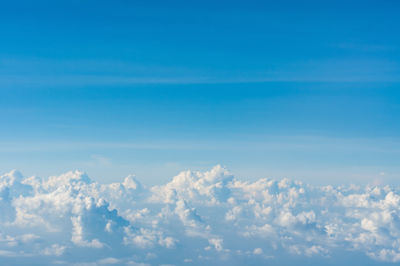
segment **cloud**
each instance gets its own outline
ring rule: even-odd
[[[108,184],[98,184],[81,171],[72,171],[61,175],[46,178],[34,177],[25,177],[16,170],[0,176],[0,262],[6,264],[31,264],[51,265],[57,263],[84,265],[115,264],[121,265],[202,264],[219,265],[233,263],[259,265],[269,264],[277,265],[304,260],[310,265],[319,265],[323,259],[334,265],[344,264],[336,254],[341,254],[354,263],[367,260],[371,264],[400,263],[400,194],[398,190],[389,186],[315,186],[287,179],[280,180],[262,179],[251,182],[239,180],[223,167],[216,166],[209,171],[204,172],[190,171],[181,172],[166,184],[150,187],[141,184],[135,176],[131,175],[119,182]]]

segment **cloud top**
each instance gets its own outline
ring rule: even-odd
[[[229,171],[219,165],[206,172],[186,171],[180,173],[167,184],[150,187],[143,186],[134,176],[127,176],[121,183],[101,184],[93,181],[84,173],[77,171],[46,178],[26,177],[16,170],[0,176],[0,262],[12,265],[35,263],[45,265],[59,264],[98,265],[108,264],[129,265],[158,265],[162,264],[183,265],[224,264],[283,265],[301,261],[317,265],[324,261],[337,265],[344,263],[338,258],[347,258],[347,263],[366,261],[371,264],[392,263],[400,262],[400,192],[390,186],[313,186],[286,179],[279,180],[261,179],[254,182],[247,182],[236,179]]]

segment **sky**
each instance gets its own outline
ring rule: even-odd
[[[136,174],[144,184],[153,185],[165,182],[184,169],[206,170],[218,164],[225,166],[239,177],[253,181],[264,177],[281,178],[288,177],[318,185],[350,183],[399,185],[400,167],[400,52],[399,17],[400,5],[397,1],[119,1],[17,1],[1,2],[0,17],[0,169],[2,174],[16,168],[27,176],[36,175],[43,177],[77,169],[88,173],[94,180],[104,183],[119,181],[129,174]]]
[[[378,1],[208,1],[144,1],[116,0],[24,1],[16,0],[0,2],[0,264],[9,265],[248,265],[395,265],[400,263],[400,2],[396,0]]]

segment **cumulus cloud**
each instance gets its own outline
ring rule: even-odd
[[[252,182],[238,180],[223,167],[217,166],[206,172],[187,171],[181,172],[166,184],[150,187],[141,184],[135,176],[128,176],[120,182],[109,184],[95,182],[82,172],[76,171],[46,178],[35,177],[25,177],[16,170],[0,176],[0,264],[12,265],[36,264],[45,265],[61,264],[92,265],[110,264],[127,265],[201,265],[206,263],[212,265],[230,264],[279,265],[305,261],[309,265],[317,265],[326,260],[333,264],[342,265],[344,261],[337,258],[345,258],[348,263],[366,261],[370,264],[400,263],[400,194],[398,190],[389,186],[314,186],[287,179],[278,180],[262,179]]]

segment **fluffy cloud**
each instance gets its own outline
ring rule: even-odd
[[[101,184],[92,181],[85,173],[77,171],[47,178],[32,177],[24,178],[17,170],[0,176],[0,264],[12,265],[36,264],[45,265],[59,264],[96,265],[107,264],[130,265],[159,265],[163,264],[180,265],[262,264],[281,265],[304,262],[309,265],[318,265],[325,260],[337,265],[366,262],[370,264],[393,263],[400,262],[400,192],[390,187],[367,186],[363,187],[351,186],[313,186],[286,179],[280,180],[261,179],[254,182],[245,182],[237,179],[220,165],[206,172],[185,171],[179,174],[166,184],[152,187],[143,186],[134,176],[128,176],[121,183]]]

